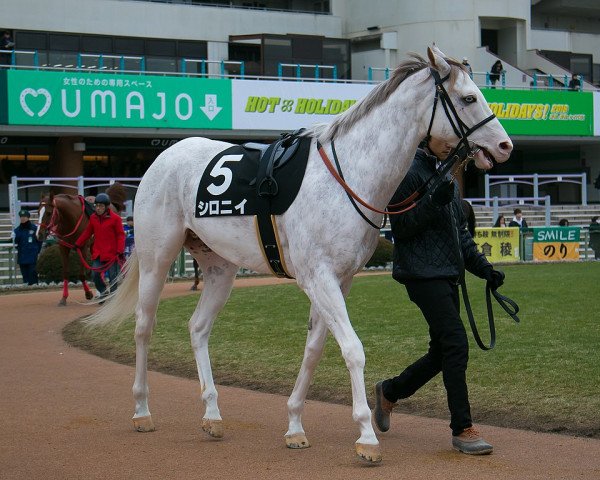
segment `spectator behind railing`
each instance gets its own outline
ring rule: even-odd
[[[492,85],[491,89],[492,88],[496,88],[495,87],[496,82],[500,79],[500,75],[504,72],[504,68],[501,61],[497,60],[492,66],[490,72],[490,81]]]
[[[578,91],[582,88],[580,76],[576,74],[573,74],[571,79],[569,82],[568,86],[569,90],[576,91]]]
[[[13,50],[15,44],[13,40],[9,31],[4,31],[2,38],[0,42],[0,50],[3,50],[0,54],[0,65],[10,65],[12,61],[11,58],[11,54],[10,50]]]
[[[498,228],[499,227],[507,227],[505,216],[501,214],[502,215],[499,215],[495,222],[493,226],[494,227]]]

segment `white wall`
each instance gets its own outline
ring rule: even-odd
[[[61,32],[85,32],[93,34],[133,36],[195,40],[228,41],[230,35],[262,33],[282,34],[293,33],[342,37],[342,22],[338,16],[225,8],[119,0],[0,0],[2,28],[52,31]]]
[[[406,58],[407,52],[415,52],[425,56],[427,46],[434,43],[446,54],[457,59],[464,57],[475,60],[478,56],[476,50],[480,43],[480,17],[491,19],[509,19],[510,24],[504,25],[513,29],[512,34],[516,39],[510,48],[516,61],[519,48],[526,49],[525,27],[514,27],[517,23],[528,24],[530,16],[530,0],[456,0],[449,2],[445,0],[375,0],[333,0],[333,13],[342,15],[344,34],[351,37],[372,34],[366,28],[380,26],[380,32],[397,31],[397,56],[400,60]],[[489,65],[473,65],[474,69],[488,69]],[[521,29],[515,33],[515,28]]]

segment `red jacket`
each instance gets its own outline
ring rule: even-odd
[[[106,213],[101,216],[95,213],[91,215],[88,225],[76,242],[76,246],[80,247],[94,234],[94,240],[92,248],[92,260],[99,258],[102,262],[107,261],[114,260],[117,255],[124,253],[125,243],[125,234],[120,216],[108,209]]]

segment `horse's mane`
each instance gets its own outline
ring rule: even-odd
[[[418,54],[414,53],[408,53],[410,58],[402,62],[398,66],[393,72],[389,79],[376,86],[368,95],[358,102],[345,112],[336,117],[331,124],[319,124],[303,133],[307,136],[318,136],[322,142],[326,142],[346,132],[362,118],[368,114],[374,108],[384,103],[400,85],[404,80],[417,72],[430,67],[431,65],[427,60]],[[459,62],[451,58],[445,58],[447,63],[461,70],[466,71],[463,65]],[[450,74],[450,83],[453,84],[456,78],[457,70],[452,68]]]

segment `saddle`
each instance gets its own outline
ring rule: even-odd
[[[245,149],[260,151],[260,156],[257,177],[249,185],[257,185],[257,194],[261,197],[273,197],[277,195],[279,191],[278,184],[274,177],[274,171],[279,168],[283,167],[290,159],[294,157],[300,145],[300,135],[305,129],[300,129],[290,133],[281,134],[281,139],[269,145],[250,142],[242,144]]]
[[[310,150],[312,137],[299,136],[304,129],[282,135],[280,139],[269,145],[250,142],[240,145],[235,145],[219,153],[207,165],[203,174],[197,191],[195,217],[199,218],[221,216],[253,215],[260,245],[266,260],[272,271],[277,276],[291,278],[285,267],[277,236],[276,215],[284,214],[295,199],[302,183]]]

